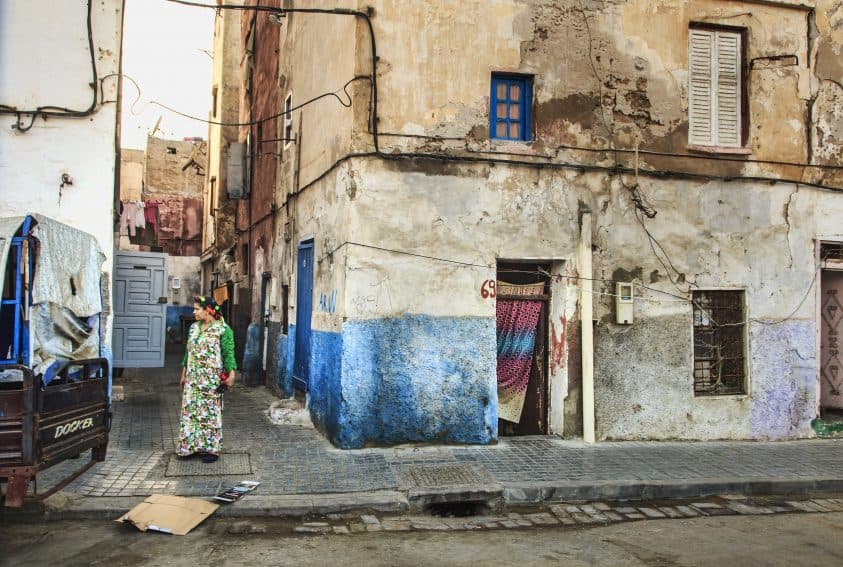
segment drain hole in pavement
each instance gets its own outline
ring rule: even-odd
[[[482,502],[477,502],[468,501],[464,502],[450,502],[436,503],[426,506],[425,511],[437,517],[466,517],[484,514],[488,511],[488,507]]]

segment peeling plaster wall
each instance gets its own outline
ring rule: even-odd
[[[336,98],[329,96],[292,112],[292,132],[295,142],[280,141],[276,144],[278,180],[275,190],[275,201],[280,208],[274,223],[274,246],[271,259],[272,275],[277,280],[276,295],[272,300],[273,305],[281,305],[282,286],[290,286],[290,298],[295,297],[293,272],[298,242],[310,236],[330,239],[325,245],[337,246],[341,241],[330,229],[329,236],[314,230],[311,217],[312,202],[303,203],[294,195],[302,187],[308,185],[351,150],[355,109],[343,106]],[[320,14],[288,14],[280,31],[281,51],[284,55],[280,63],[278,81],[283,98],[291,94],[294,107],[322,94],[337,91],[344,103],[349,103],[341,87],[356,75],[368,72],[364,56],[357,54],[357,44],[363,32],[355,18],[350,16]],[[363,81],[355,81],[348,85],[347,92],[355,98],[369,94],[369,85]],[[330,201],[318,207],[337,206],[340,201],[331,191],[326,197]],[[353,195],[354,182],[338,182],[338,189],[344,188]],[[335,5],[340,8],[355,8],[355,2],[341,2]],[[270,318],[277,323],[283,318],[280,311],[274,311]],[[333,54],[329,57],[313,57],[314,53]],[[294,322],[294,313],[291,308],[287,316]],[[279,123],[279,131],[283,131],[283,119]]]
[[[313,287],[311,320],[312,336],[308,404],[316,424],[332,433],[338,420],[337,414],[342,358],[342,328],[344,317],[343,301],[346,274],[345,269],[347,248],[340,245],[348,239],[347,207],[348,193],[345,189],[349,179],[347,169],[341,166],[336,176],[317,183],[312,189],[296,200],[296,233],[289,242],[284,243],[292,263],[297,262],[299,243],[310,239],[314,240]],[[295,340],[298,309],[297,292],[298,278],[292,278],[289,290],[289,331],[287,335],[279,334],[277,355],[278,361],[275,380],[278,389],[290,395],[293,391],[292,376],[295,360]],[[273,304],[281,305],[280,301],[273,299]],[[273,274],[279,268],[273,265]]]
[[[347,221],[353,244],[347,244],[345,293],[339,294],[345,315],[342,329],[341,401],[334,441],[342,447],[358,447],[364,444],[430,440],[487,443],[497,438],[495,302],[480,295],[483,281],[496,279],[496,258],[539,258],[558,261],[554,273],[569,269],[578,232],[577,197],[564,176],[533,175],[500,167],[448,166],[420,161],[384,167],[380,161],[360,161],[354,171],[357,184],[355,199],[346,204],[351,212]],[[569,284],[562,277],[553,287],[550,371],[553,383],[550,403],[551,427],[561,433],[564,426],[564,399],[567,393],[566,324],[573,315]],[[412,215],[383,213],[387,211],[413,211]]]
[[[238,127],[208,124],[208,170],[205,190],[204,225],[202,248],[203,254],[212,247],[216,247],[215,254],[228,248],[234,243],[234,210],[237,204],[228,200],[228,161],[230,144],[238,140]],[[240,13],[236,10],[220,10],[214,21],[214,39],[213,50],[215,55],[212,67],[212,104],[216,101],[216,107],[211,109],[211,119],[217,122],[238,123],[241,84],[239,47],[240,43]],[[218,255],[207,271],[218,269]]]
[[[840,195],[787,183],[738,181],[739,176],[762,176],[809,182],[840,182],[831,171],[773,162],[838,164],[839,85],[813,78],[814,65],[829,74],[828,53],[839,53],[835,2],[817,2],[816,25],[822,40],[811,37],[811,14],[798,2],[508,0],[410,3],[384,0],[374,2],[373,24],[378,42],[379,120],[383,157],[357,157],[329,169],[343,151],[371,151],[366,92],[354,89],[350,142],[346,147],[347,118],[339,108],[310,119],[304,112],[294,120],[304,137],[297,156],[288,151],[279,159],[279,195],[287,196],[323,173],[320,181],[286,203],[277,220],[273,267],[291,279],[290,333],[279,337],[277,352],[279,387],[291,393],[295,338],[295,247],[304,237],[316,240],[310,406],[314,419],[340,447],[419,440],[487,443],[496,439],[495,302],[479,295],[484,280],[494,279],[497,259],[553,260],[555,278],[549,328],[550,431],[568,436],[581,433],[580,328],[576,262],[580,211],[592,212],[596,333],[595,386],[599,439],[777,439],[810,436],[818,405],[815,279],[815,238],[839,234]],[[746,29],[748,124],[744,157],[694,152],[687,144],[687,30],[691,22],[735,26]],[[748,390],[744,396],[702,398],[693,396],[691,305],[687,298],[690,287],[746,290]],[[489,80],[494,70],[534,75],[534,141],[524,144],[488,139]],[[345,59],[294,51],[281,67],[285,82],[320,80],[323,89],[342,82]],[[592,173],[564,163],[607,168],[615,165],[729,177],[730,181]],[[613,280],[638,283],[634,325],[614,325]],[[642,220],[674,267],[663,267],[637,217],[629,188],[636,184],[658,216]],[[357,22],[355,72],[367,72],[368,36]],[[342,36],[341,23],[328,19],[308,29],[307,39]],[[456,155],[474,163],[389,155],[398,151]],[[300,20],[285,29],[293,47]],[[533,161],[533,166],[505,164],[499,160]]]
[[[746,60],[755,62],[746,82],[750,116],[747,144],[756,160],[805,161],[809,129],[807,114],[811,97],[806,10],[792,8],[794,2],[762,3],[757,2],[616,0],[611,2],[530,0],[497,0],[493,2],[430,2],[407,5],[396,0],[376,2],[375,29],[379,44],[380,130],[387,133],[452,137],[462,140],[423,141],[411,138],[388,139],[390,145],[406,150],[458,147],[476,151],[496,150],[518,154],[558,157],[560,145],[606,148],[614,147],[687,153],[688,28],[691,23],[736,26],[747,30]],[[490,74],[496,70],[534,75],[534,142],[528,146],[488,139],[488,103]],[[639,166],[736,175],[792,175],[794,171],[776,165],[643,156]],[[578,154],[587,161],[608,161],[608,153]],[[465,36],[453,22],[465,20],[477,32]],[[625,154],[619,158],[631,165],[633,158]]]
[[[818,0],[816,14],[816,29],[817,37],[813,54],[816,64],[816,76],[812,103],[814,122],[811,151],[815,163],[837,165],[843,164],[843,5],[835,0]],[[839,170],[835,172],[826,172],[814,175],[829,183],[843,184],[843,171]]]
[[[811,435],[810,422],[816,416],[818,400],[814,278],[814,237],[825,229],[813,210],[823,210],[833,219],[843,207],[836,195],[781,186],[743,184],[739,190],[726,183],[648,183],[646,191],[660,215],[645,222],[685,280],[675,287],[667,280],[665,268],[648,251],[647,239],[635,222],[625,193],[616,183],[605,197],[609,204],[597,219],[595,268],[600,277],[634,281],[681,297],[688,287],[744,289],[746,294],[748,381],[748,396],[693,397],[691,348],[692,328],[690,303],[647,290],[636,304],[636,323],[629,327],[613,324],[613,306],[607,301],[597,302],[596,381],[598,433],[602,438],[643,439],[789,438]]]

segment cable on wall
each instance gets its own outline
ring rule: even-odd
[[[232,10],[266,12],[274,14],[280,17],[293,13],[338,15],[351,16],[362,19],[366,24],[370,40],[371,54],[371,73],[369,77],[372,89],[370,104],[371,120],[371,129],[375,151],[379,153],[378,116],[377,55],[377,47],[373,24],[371,20],[370,13],[361,11],[341,8],[328,9],[314,8],[280,8],[264,6],[253,6],[222,4],[207,4],[182,0],[166,0],[173,3],[189,6],[221,10],[225,9]]]
[[[70,117],[83,117],[92,115],[96,110],[98,98],[98,84],[92,25],[92,9],[93,0],[87,0],[87,40],[90,58],[92,78],[90,84],[92,91],[92,97],[90,105],[85,110],[75,110],[64,107],[52,105],[40,106],[34,109],[20,109],[14,106],[4,104],[0,104],[0,114],[12,114],[16,116],[16,122],[11,127],[21,132],[26,132],[31,129],[37,116]],[[24,124],[24,116],[30,116],[29,124]]]

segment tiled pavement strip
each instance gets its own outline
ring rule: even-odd
[[[609,502],[567,503],[548,504],[529,511],[474,515],[467,517],[434,517],[418,514],[380,516],[373,514],[329,514],[321,521],[302,521],[291,527],[294,533],[313,535],[320,534],[343,534],[369,532],[517,529],[554,526],[589,527],[639,520],[680,519],[732,515],[763,515],[781,513],[823,513],[843,511],[843,499],[834,498],[791,500],[780,498],[750,498],[740,495],[728,495],[676,503],[653,505]],[[236,523],[227,528],[233,533],[262,533],[262,528],[250,524]]]
[[[626,499],[631,491],[650,499],[670,497],[675,488],[699,485],[701,495],[706,485],[715,482],[723,492],[743,492],[748,483],[760,483],[759,492],[779,481],[806,490],[819,481],[825,491],[843,491],[843,442],[837,440],[809,440],[769,443],[747,442],[605,442],[592,445],[550,437],[507,438],[493,446],[424,445],[350,450],[336,449],[313,427],[272,424],[266,414],[275,397],[266,389],[241,386],[225,396],[224,423],[224,452],[248,452],[252,469],[252,475],[222,476],[165,476],[174,449],[179,407],[178,370],[171,355],[166,369],[131,370],[114,382],[124,387],[125,401],[113,403],[114,418],[107,460],[96,465],[63,489],[64,494],[75,497],[142,497],[154,493],[208,497],[246,477],[260,480],[261,486],[252,498],[296,495],[340,499],[350,507],[366,493],[389,491],[396,495],[420,488],[419,480],[427,478],[423,466],[449,466],[503,489],[508,504],[560,500]],[[83,464],[83,459],[68,461],[39,474],[38,489],[43,492]],[[554,508],[554,518],[565,522]],[[436,490],[428,481],[423,488]]]

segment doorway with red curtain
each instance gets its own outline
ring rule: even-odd
[[[499,436],[546,434],[548,430],[547,327],[550,292],[549,279],[550,265],[542,263],[499,262],[497,271],[496,302],[497,361]]]

